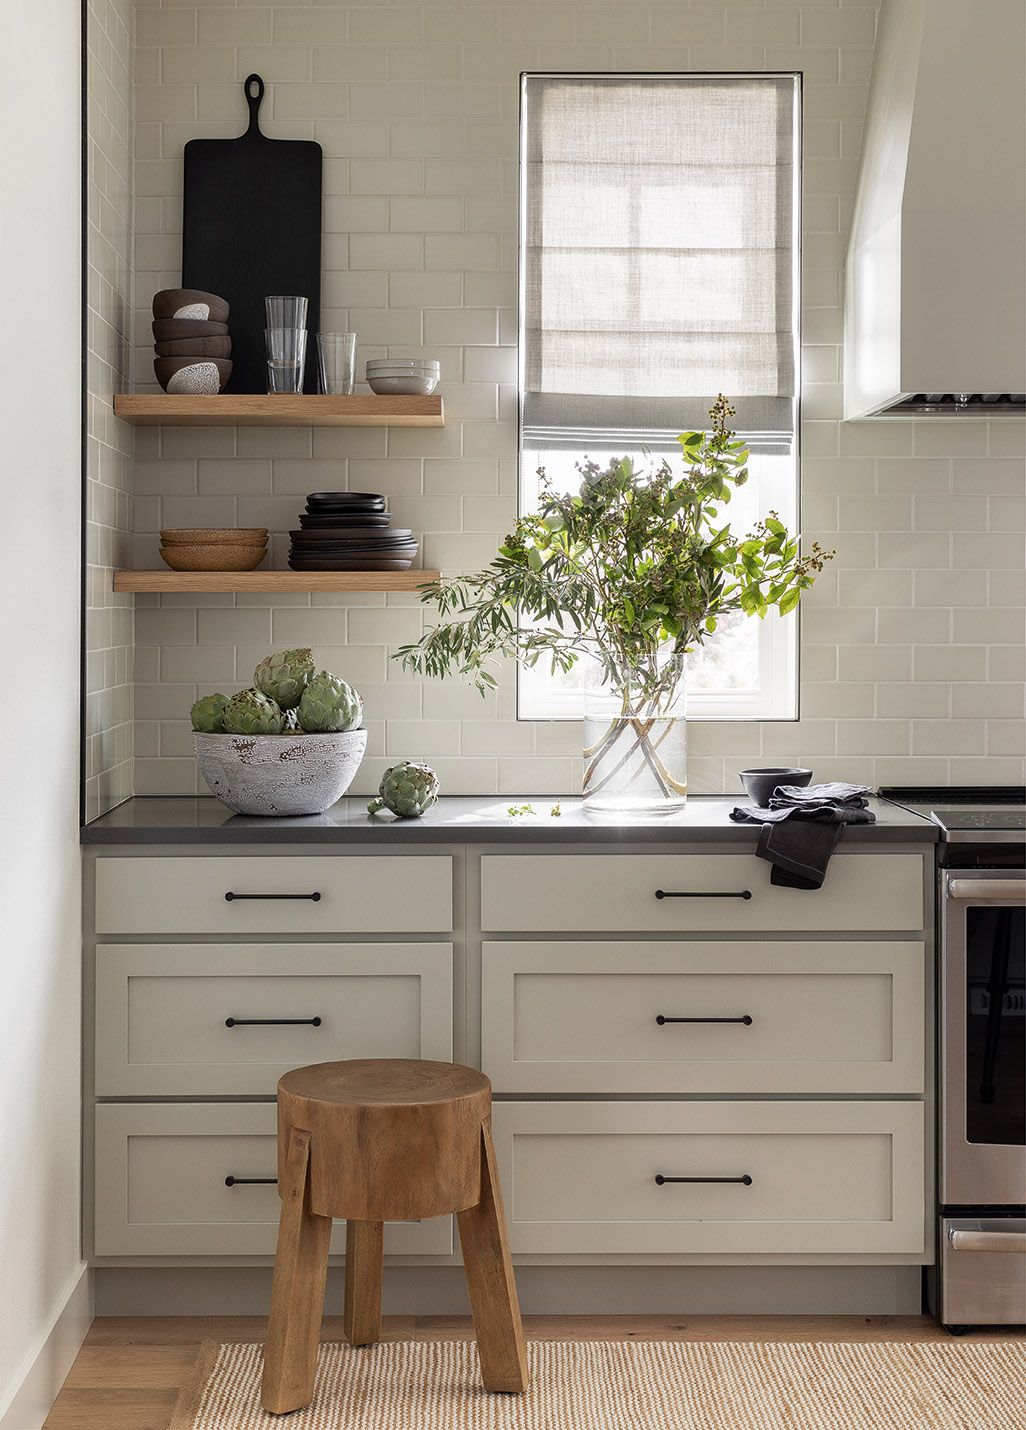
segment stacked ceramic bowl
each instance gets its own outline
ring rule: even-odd
[[[382,358],[368,360],[366,364],[366,379],[373,392],[380,395],[431,395],[440,380],[440,362],[431,360]]]
[[[383,495],[354,492],[318,492],[308,496],[306,511],[299,516],[300,529],[291,532],[290,568],[299,571],[388,571],[408,569],[419,548],[411,530],[392,528]]]
[[[179,395],[216,394],[224,388],[232,372],[231,347],[228,324],[229,306],[226,300],[216,295],[197,290],[178,289],[158,291],[153,300],[153,334],[155,341],[154,371],[160,386],[169,393]]]
[[[239,529],[161,529],[161,557],[168,566],[177,571],[249,571],[259,566],[267,552],[268,532],[267,528]]]

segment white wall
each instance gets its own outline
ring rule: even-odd
[[[80,884],[78,843],[80,427],[80,20],[77,0],[36,0],[4,6],[0,37],[0,267],[6,340],[0,347],[0,492],[0,637],[5,658],[20,669],[18,684],[8,684],[0,709],[0,1089],[0,1424],[24,1430],[37,1425],[49,1389],[67,1367],[43,1350],[51,1328],[82,1283],[79,1219],[80,1163]],[[30,1383],[12,1411],[10,1402],[28,1372]]]
[[[877,22],[876,0],[544,0],[421,0],[213,5],[180,0],[138,7],[135,40],[135,382],[152,385],[151,293],[180,282],[182,146],[192,137],[236,135],[246,122],[240,82],[254,69],[268,81],[260,118],[269,136],[319,140],[324,150],[323,325],[359,331],[361,356],[427,354],[442,360],[446,429],[137,429],[135,472],[135,562],[153,566],[160,526],[268,525],[278,566],[305,492],[336,485],[387,492],[397,523],[422,532],[425,564],[451,573],[489,561],[515,513],[517,110],[520,69],[804,71],[803,352],[803,530],[838,554],[803,604],[800,722],[695,723],[689,733],[689,786],[696,795],[739,791],[738,768],[757,763],[811,764],[817,776],[887,783],[1014,782],[1023,779],[1023,422],[842,422],[842,278]],[[414,595],[137,597],[135,672],[135,792],[185,794],[198,790],[187,712],[197,693],[248,686],[256,659],[275,647],[313,643],[318,658],[353,681],[365,696],[369,749],[353,792],[373,793],[385,764],[416,753],[437,767],[446,793],[566,794],[580,792],[580,726],[515,721],[512,680],[484,700],[456,681],[414,681],[387,657],[422,628]]]
[[[86,0],[87,167],[88,181],[86,198],[87,330],[86,686],[84,746],[86,819],[93,819],[132,794],[134,626],[133,596],[112,592],[112,567],[129,565],[132,524],[134,429],[113,416],[112,395],[127,389],[132,293],[132,190],[133,117],[132,48],[133,0]]]

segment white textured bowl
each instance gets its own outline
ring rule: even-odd
[[[376,377],[372,374],[367,379],[372,391],[379,395],[430,395],[438,385],[438,378],[433,376],[411,376]]]
[[[410,359],[398,358],[381,358],[379,359],[367,359],[366,364],[366,370],[370,371],[378,369],[390,368],[413,369],[429,369],[440,372],[440,361],[415,358]]]
[[[366,373],[367,378],[375,378],[385,376],[409,376],[440,377],[440,369],[428,367],[413,367],[383,366],[379,368],[372,368],[368,366]]]
[[[349,787],[361,763],[367,744],[367,730],[361,729],[349,732],[290,735],[243,735],[194,732],[194,749],[199,768],[213,795],[237,814],[271,817],[301,816],[321,813],[335,803]]]

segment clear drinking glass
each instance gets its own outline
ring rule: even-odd
[[[323,394],[338,395],[351,395],[354,391],[356,375],[356,355],[357,333],[317,333],[317,339],[320,385],[320,390]]]
[[[266,296],[265,301],[265,315],[268,328],[297,329],[306,328],[308,299],[301,296]]]
[[[267,376],[268,392],[274,394],[299,394],[303,389],[307,340],[306,328],[266,328],[264,332],[267,363]]]

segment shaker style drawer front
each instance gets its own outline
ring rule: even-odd
[[[496,1103],[492,1116],[513,1252],[527,1254],[904,1254],[921,1257],[925,1251],[924,1110],[921,1103],[777,1102],[699,1103]]]
[[[453,964],[450,943],[353,943],[107,944],[96,949],[96,1091],[99,1096],[157,1096],[250,1094],[273,1096],[278,1078],[289,1069],[308,1063],[367,1057],[452,1059]]]
[[[499,1093],[921,1093],[924,1089],[925,945],[917,942],[850,941],[696,942],[558,941],[484,942],[482,953],[482,1067]]]
[[[352,934],[449,931],[452,927],[452,859],[446,855],[390,857],[340,855],[331,857],[288,856],[101,858],[96,860],[96,929],[99,934],[210,934],[286,933]]]
[[[886,931],[920,930],[923,926],[923,866],[921,854],[835,854],[821,890],[800,890],[770,885],[771,865],[751,854],[486,855],[482,859],[482,925],[484,932],[651,932],[720,931],[734,933],[879,930]]]
[[[280,1204],[276,1189],[276,1109],[274,1104],[167,1104],[100,1104],[96,1110],[95,1255],[100,1256],[196,1256],[251,1255],[274,1256]],[[452,1250],[451,1217],[387,1225],[385,1233],[385,1252],[407,1255],[450,1255]],[[345,1253],[345,1223],[337,1221],[333,1230],[331,1252]]]

